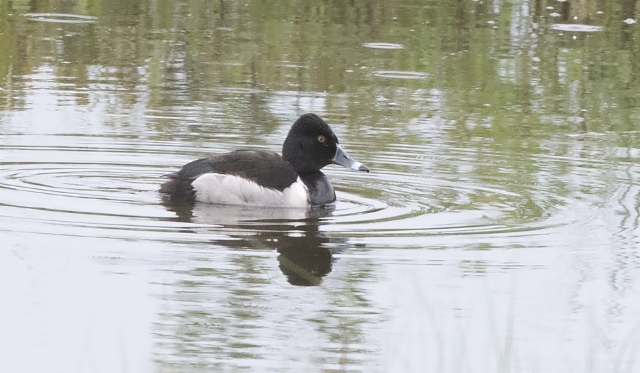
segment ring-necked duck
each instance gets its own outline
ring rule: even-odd
[[[327,123],[315,114],[303,114],[292,126],[283,145],[282,156],[270,151],[254,150],[239,150],[193,161],[183,166],[180,171],[166,176],[170,179],[162,185],[160,191],[175,201],[194,201],[222,204],[266,206],[305,207],[311,205],[321,205],[333,202],[336,198],[334,188],[320,169],[329,164],[337,164],[354,170],[369,172],[368,168],[348,156],[346,152],[342,149],[336,136]]]

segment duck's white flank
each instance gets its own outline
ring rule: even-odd
[[[202,175],[192,182],[192,186],[195,192],[195,198],[197,201],[216,204],[241,205],[264,206],[301,207],[309,207],[308,190],[300,178],[290,186],[282,191],[263,187],[253,182],[241,177],[225,174],[207,173]]]

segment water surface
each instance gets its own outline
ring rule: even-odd
[[[143,1],[129,2],[0,2],[0,339],[0,371],[136,371],[498,372],[637,372],[640,341],[639,129],[638,32],[635,1],[616,4],[520,1],[448,2],[299,2],[274,5],[267,2]],[[240,148],[278,150],[294,119],[306,111],[318,113],[333,127],[345,149],[372,170],[367,174],[329,166],[325,170],[339,193],[335,205],[307,210],[201,205],[195,207],[166,204],[157,191],[164,175],[193,159]]]

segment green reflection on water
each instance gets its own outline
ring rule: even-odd
[[[306,110],[317,99],[328,122],[338,124],[341,141],[352,146],[350,152],[372,168],[424,175],[450,183],[465,179],[470,184],[517,194],[517,198],[490,190],[461,191],[448,185],[431,187],[427,209],[469,211],[492,205],[505,214],[498,218],[505,224],[520,224],[539,220],[570,198],[585,199],[591,195],[608,196],[617,177],[611,163],[636,161],[636,157],[615,150],[638,148],[637,121],[640,117],[638,75],[638,27],[621,21],[637,17],[635,1],[615,2],[584,1],[581,6],[539,1],[297,1],[293,2],[239,1],[95,1],[3,1],[0,9],[0,119],[38,104],[26,100],[34,84],[55,83],[59,100],[54,106],[72,105],[91,112],[97,104],[107,106],[104,129],[113,128],[119,134],[164,140],[179,139],[196,147],[219,135],[240,136],[252,145],[273,145],[283,119],[277,111]],[[221,318],[204,311],[185,311],[191,323],[177,327],[185,340],[198,339],[203,333],[199,328],[226,329],[231,321],[259,319],[261,310],[247,309],[243,303],[258,293],[238,288],[227,297],[233,316]],[[347,309],[335,324],[328,323],[325,312],[317,331],[333,342],[358,345],[363,321]],[[366,308],[359,280],[376,276],[368,271],[355,272],[339,294],[328,294],[334,303]],[[97,23],[76,25],[34,22],[21,15],[28,12],[85,14],[97,17]],[[272,283],[250,270],[259,264],[245,258],[235,264],[247,273],[236,282],[258,286]],[[603,32],[561,32],[548,29],[552,23],[580,23],[604,26]],[[377,200],[386,198],[384,187],[353,190],[346,184],[340,189]],[[252,358],[253,354],[240,351],[255,345],[230,342],[230,357]],[[368,42],[397,43],[405,48],[389,50],[363,47]],[[216,277],[216,269],[197,268],[189,276]],[[176,287],[199,289],[203,283],[188,279]],[[405,156],[399,163],[381,158],[399,153]],[[572,179],[576,171],[593,178]],[[418,199],[408,191],[404,191],[406,200]],[[482,242],[476,244],[481,250],[492,246]],[[225,349],[226,337],[216,348]],[[133,122],[131,113],[142,115]]]
[[[637,82],[638,28],[621,21],[635,16],[634,6],[590,1],[581,6],[558,3],[548,7],[537,1],[503,2],[412,1],[296,2],[125,1],[29,2],[2,2],[0,37],[0,116],[31,107],[25,96],[38,84],[53,80],[61,98],[55,105],[71,105],[91,112],[98,105],[107,106],[105,123],[121,134],[164,140],[178,138],[199,146],[221,135],[240,136],[252,145],[279,144],[276,132],[284,119],[273,112],[314,110],[314,99],[329,122],[338,124],[341,141],[352,145],[354,155],[367,154],[371,165],[377,153],[393,154],[400,147],[415,146],[415,163],[411,153],[401,162],[377,162],[372,166],[402,172],[425,172],[452,182],[464,174],[472,185],[498,186],[522,195],[522,204],[510,212],[511,218],[540,217],[572,192],[563,178],[577,167],[564,157],[579,157],[618,162],[618,154],[594,142],[593,134],[618,133],[604,139],[613,146],[637,147],[636,124],[640,94]],[[478,193],[466,199],[447,188],[433,191],[438,207],[464,210],[501,201],[495,195]],[[27,13],[73,13],[98,17],[92,24],[61,24],[32,21],[21,15]],[[604,26],[603,32],[566,32],[549,29],[552,23],[584,23]],[[438,148],[440,156],[424,167],[420,148],[429,153]],[[379,49],[362,46],[371,42],[397,43],[401,49]],[[382,189],[364,189],[357,192],[372,199],[383,196]],[[607,193],[608,183],[590,185],[594,194]],[[541,184],[550,197],[542,200],[534,195]]]
[[[352,127],[372,127],[373,139],[381,146],[400,135],[403,142],[418,143],[423,139],[406,133],[407,121],[423,116],[439,118],[451,125],[451,142],[463,144],[469,135],[493,139],[494,146],[509,147],[505,142],[522,143],[521,138],[563,132],[597,131],[633,128],[631,117],[637,115],[637,29],[621,22],[632,11],[615,4],[588,2],[584,9],[545,9],[536,2],[469,2],[455,3],[447,1],[415,2],[362,1],[321,3],[310,1],[289,3],[205,1],[161,2],[42,1],[38,2],[3,2],[0,73],[3,78],[2,107],[6,110],[23,107],[23,78],[42,65],[52,67],[58,79],[72,83],[79,104],[90,105],[88,97],[77,90],[109,79],[111,86],[125,89],[113,112],[126,112],[140,100],[130,93],[143,86],[150,93],[147,109],[219,100],[214,91],[216,87],[254,88],[263,91],[326,92],[327,110]],[[26,11],[86,14],[98,17],[98,23],[85,25],[64,25],[30,21],[20,15]],[[566,12],[561,17],[605,26],[604,33],[564,33],[547,29],[550,24],[562,19],[550,17],[551,11]],[[424,79],[392,79],[375,76],[375,71],[418,72],[427,74]],[[364,49],[362,43],[379,41],[402,44],[403,50]],[[521,146],[516,151],[532,151],[536,146]],[[376,134],[375,128],[390,129]],[[234,110],[248,110],[240,104]]]

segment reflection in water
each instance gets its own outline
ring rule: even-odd
[[[279,267],[287,277],[289,282],[293,285],[307,286],[312,285],[319,285],[321,278],[330,272],[333,261],[332,252],[327,248],[322,248],[320,245],[326,238],[314,237],[309,237],[302,240],[296,238],[292,240],[284,240],[277,249],[280,254],[278,258],[279,263]]]
[[[232,1],[72,1],[0,1],[0,281],[0,304],[12,304],[11,310],[0,306],[0,345],[13,348],[0,356],[0,371],[20,371],[23,363],[53,362],[56,371],[74,371],[80,360],[114,363],[138,357],[168,371],[474,371],[566,371],[566,365],[584,371],[631,369],[638,356],[640,207],[638,118],[640,114],[637,1],[403,1],[296,2]],[[160,173],[209,152],[221,153],[241,146],[277,150],[293,119],[305,111],[323,113],[355,155],[367,155],[377,172],[363,176],[330,169],[340,196],[335,210],[314,215],[298,211],[256,211],[207,206],[160,206],[155,191]],[[83,15],[73,20],[41,17],[45,13]],[[146,322],[157,323],[130,339],[127,333]],[[94,336],[92,351],[72,346],[87,346],[86,335]],[[93,325],[109,325],[107,335]],[[152,354],[138,347],[154,344]],[[108,308],[98,303],[108,293]],[[365,243],[365,250],[347,246]],[[2,365],[8,356],[15,366]]]
[[[307,286],[320,284],[322,277],[326,276],[332,269],[333,258],[332,254],[341,250],[335,248],[336,244],[345,244],[346,239],[328,237],[319,230],[322,219],[331,216],[335,209],[334,205],[317,206],[310,209],[280,208],[275,207],[265,208],[257,208],[249,206],[217,205],[202,203],[175,202],[168,198],[163,198],[163,203],[168,210],[176,213],[178,221],[198,224],[193,233],[210,229],[200,225],[214,226],[216,231],[228,232],[233,239],[224,238],[224,243],[213,239],[214,243],[239,249],[253,248],[258,249],[275,249],[279,253],[278,260],[280,269],[292,285]]]

